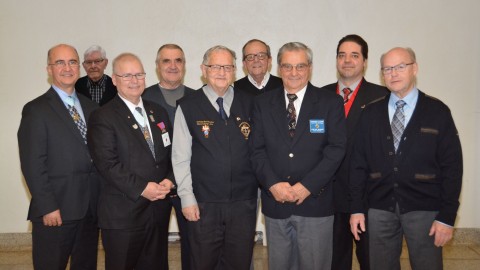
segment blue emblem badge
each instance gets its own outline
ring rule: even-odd
[[[325,133],[325,129],[324,120],[322,119],[311,119],[310,121],[309,119],[310,127],[310,133]]]

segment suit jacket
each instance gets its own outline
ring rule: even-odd
[[[334,194],[335,212],[350,213],[350,208],[349,210],[351,199],[349,193],[349,178],[350,160],[353,147],[353,138],[355,133],[358,129],[357,125],[361,114],[364,108],[371,102],[383,97],[389,93],[388,89],[385,87],[367,82],[364,78],[362,81],[351,107],[347,119],[346,117],[347,135],[347,148],[345,156],[334,178]],[[336,93],[338,83],[332,83],[321,88],[334,93]]]
[[[22,113],[22,118],[18,132],[18,139],[21,165],[22,171],[32,197],[27,218],[32,221],[41,221],[43,216],[59,208],[63,221],[80,220],[85,216],[90,206],[92,213],[96,217],[96,205],[98,197],[99,183],[99,176],[92,161],[87,147],[78,129],[63,102],[54,89],[50,88],[47,92],[24,106]],[[99,105],[78,94],[78,96],[86,120],[95,108]]]
[[[345,153],[346,141],[344,109],[342,99],[338,96],[308,84],[298,117],[295,135],[293,139],[289,138],[284,88],[279,88],[259,96],[255,100],[251,143],[253,148],[252,161],[257,177],[262,187],[262,210],[265,215],[272,218],[286,218],[292,215],[311,217],[329,216],[333,214],[333,203],[332,178]],[[293,203],[282,204],[277,202],[269,191],[270,187],[279,182],[288,182],[292,185],[300,181],[312,194],[303,203],[298,206]],[[324,121],[324,128],[314,126],[322,120]]]
[[[88,144],[95,164],[105,180],[102,186],[98,209],[99,227],[105,229],[127,229],[142,226],[155,218],[154,206],[156,202],[152,202],[141,196],[141,194],[149,182],[159,182],[166,178],[175,183],[171,163],[171,145],[165,147],[162,138],[162,131],[159,126],[162,121],[171,139],[172,131],[167,112],[161,106],[144,100],[143,102],[152,133],[156,158],[154,158],[140,128],[133,115],[123,100],[117,95],[113,100],[93,113],[89,121]]]
[[[103,94],[102,98],[99,103],[100,107],[104,105],[112,99],[114,98],[117,93],[117,90],[115,85],[113,85],[112,79],[107,74],[106,76],[105,87],[105,91]],[[88,76],[85,76],[78,79],[75,85],[75,90],[79,93],[87,97],[88,97],[91,101],[92,97],[90,93],[90,89],[87,86],[88,80]]]
[[[237,90],[241,90],[253,95],[256,96],[263,93],[273,90],[277,88],[283,88],[283,83],[282,79],[271,74],[269,80],[263,89],[259,89],[250,82],[247,76],[234,82],[234,89]]]
[[[388,103],[390,95],[381,100],[371,104],[365,109],[359,124],[359,132],[355,139],[350,182],[352,201],[352,213],[364,213],[370,208],[394,212],[397,202],[401,214],[413,211],[439,211],[436,220],[453,226],[459,204],[458,200],[461,188],[462,176],[462,153],[458,134],[449,109],[442,102],[419,91],[418,101],[412,116],[405,129],[396,154],[393,145],[393,139],[388,112]]]
[[[167,110],[168,116],[169,114],[170,122],[173,123],[174,122],[175,116],[176,106],[174,107],[170,106],[166,101],[164,97],[160,88],[159,84],[157,83],[145,89],[144,93],[142,94],[142,98],[153,102],[158,104]],[[186,86],[184,86],[184,96],[192,93],[196,90],[194,90]]]

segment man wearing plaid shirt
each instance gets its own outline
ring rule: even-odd
[[[86,50],[84,54],[84,59],[83,66],[88,76],[86,76],[79,78],[75,85],[76,91],[86,96],[97,103],[102,106],[112,99],[116,95],[117,91],[116,87],[113,85],[111,77],[105,74],[104,71],[108,63],[105,50],[101,47],[97,45],[93,45]]]

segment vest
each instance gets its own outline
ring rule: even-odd
[[[228,202],[253,199],[257,197],[258,184],[250,162],[250,149],[248,140],[252,126],[250,120],[253,107],[253,98],[244,93],[235,92],[233,101],[230,111],[230,115],[227,121],[222,120],[219,114],[201,89],[194,93],[183,98],[179,102],[192,138],[192,146],[191,169],[193,191],[198,202]]]

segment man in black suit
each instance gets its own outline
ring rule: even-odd
[[[85,51],[83,66],[87,74],[86,76],[79,78],[75,85],[75,88],[77,92],[89,98],[102,106],[115,97],[117,90],[115,86],[112,82],[112,78],[103,73],[108,64],[108,61],[105,50],[101,47],[97,45],[93,45]]]
[[[353,34],[343,37],[338,43],[336,53],[336,64],[338,75],[338,82],[328,85],[321,88],[338,94],[343,98],[344,102],[347,130],[347,149],[346,154],[335,176],[333,185],[335,210],[334,227],[332,270],[351,270],[352,266],[353,238],[350,229],[349,221],[350,217],[350,211],[349,207],[350,203],[348,178],[349,176],[350,156],[352,151],[353,139],[362,110],[371,102],[388,94],[388,90],[384,87],[367,82],[363,77],[367,66],[368,52],[368,45],[362,37]],[[356,255],[362,270],[369,270],[368,239],[365,232],[359,241],[356,242]]]
[[[194,90],[182,84],[185,73],[185,69],[186,59],[182,48],[175,44],[164,44],[159,49],[157,53],[156,62],[158,76],[160,80],[158,84],[155,84],[145,89],[142,98],[156,103],[160,105],[167,110],[171,124],[174,123],[176,107],[176,102],[185,95],[192,94]],[[166,198],[170,203],[170,210],[167,210],[168,214],[162,221],[169,224],[172,205],[174,207],[180,235],[181,247],[181,262],[183,270],[190,270],[190,250],[188,238],[187,227],[188,223],[182,213],[180,198],[177,195],[176,188]],[[168,252],[168,245],[165,252]]]
[[[113,100],[93,113],[90,120],[88,138],[89,148],[96,166],[104,178],[98,209],[99,226],[102,230],[102,240],[105,251],[105,269],[168,269],[168,259],[162,249],[168,235],[168,225],[161,221],[168,208],[168,202],[163,200],[174,186],[174,181],[171,163],[171,153],[170,138],[172,129],[167,112],[157,104],[142,100],[141,96],[145,87],[145,74],[142,63],[136,55],[125,53],[116,57],[113,63],[113,83],[117,86],[118,94]]]
[[[380,100],[367,106],[363,113],[358,126],[358,134],[355,139],[351,163],[350,187],[352,199],[350,224],[352,233],[358,241],[361,232],[369,230],[370,266],[371,270],[384,269],[400,269],[400,258],[403,236],[406,240],[412,269],[443,269],[442,258],[442,248],[452,237],[459,201],[462,179],[462,153],[458,134],[450,111],[446,105],[437,99],[429,96],[417,89],[415,83],[418,70],[415,54],[410,48],[394,48],[381,57],[382,72],[385,83],[391,94]],[[364,219],[367,212],[368,222]]]
[[[47,70],[52,82],[51,88],[44,94],[25,105],[22,112],[22,118],[18,132],[18,139],[22,171],[32,197],[27,218],[32,222],[33,262],[35,269],[65,269],[71,255],[70,269],[96,269],[97,263],[98,232],[96,214],[99,184],[99,176],[92,162],[86,143],[86,124],[91,113],[99,106],[76,92],[74,86],[79,74],[79,59],[76,49],[69,45],[59,44],[48,50],[48,63]]]
[[[259,96],[255,101],[253,117],[253,129],[251,142],[253,147],[252,162],[262,189],[262,208],[265,218],[269,257],[269,269],[330,269],[332,256],[332,240],[334,215],[332,181],[333,177],[345,154],[346,138],[344,109],[341,98],[334,93],[323,91],[309,83],[312,70],[312,51],[305,45],[298,42],[284,44],[279,51],[277,60],[284,86]]]
[[[243,65],[247,73],[247,76],[234,82],[235,90],[239,89],[255,96],[283,86],[283,84],[281,79],[269,73],[271,66],[272,59],[269,45],[262,41],[257,39],[252,39],[245,44],[242,49]]]
[[[193,93],[182,98],[179,102],[175,121],[172,159],[184,216],[189,221],[188,228],[191,251],[191,268],[198,270],[227,269],[248,269],[252,258],[255,228],[258,184],[249,160],[250,152],[248,142],[251,130],[252,96],[240,91],[234,91],[232,85],[235,69],[235,53],[226,47],[218,45],[211,48],[205,53],[201,67],[203,76],[208,84]]]

